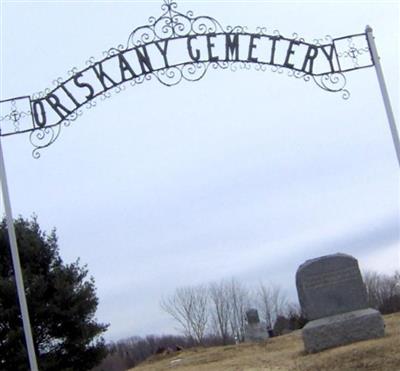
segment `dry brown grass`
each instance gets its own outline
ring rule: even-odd
[[[265,342],[257,344],[245,344],[207,348],[195,348],[164,356],[154,356],[131,371],[153,371],[175,369],[182,371],[228,370],[247,371],[280,371],[284,370],[299,371],[342,371],[363,370],[386,371],[400,371],[400,313],[384,316],[386,327],[386,334],[384,338],[360,342],[328,350],[315,354],[305,354],[301,337],[301,331],[296,331],[290,334],[270,339]]]

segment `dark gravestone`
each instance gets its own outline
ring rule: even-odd
[[[273,332],[277,335],[282,335],[290,332],[291,331],[290,324],[290,320],[284,316],[282,315],[278,315],[275,321],[274,327],[273,328]]]
[[[296,276],[296,283],[300,304],[305,315],[308,320],[312,320],[355,310],[367,308],[367,295],[365,286],[359,269],[357,260],[353,257],[343,254],[335,254],[307,261],[298,268]]]
[[[255,342],[262,341],[268,339],[269,335],[265,323],[260,321],[257,309],[249,309],[246,314],[247,323],[245,327],[245,342]]]
[[[247,322],[250,324],[255,324],[260,322],[258,312],[256,309],[249,309],[246,313]]]
[[[325,349],[358,341],[380,337],[384,335],[384,324],[381,314],[374,309],[368,308],[366,289],[361,276],[357,261],[354,257],[343,254],[334,254],[307,261],[298,268],[296,275],[296,283],[301,309],[309,321],[302,331],[304,344],[307,352],[315,352]]]

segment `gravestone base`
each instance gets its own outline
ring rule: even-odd
[[[245,327],[245,342],[258,342],[263,341],[269,338],[269,335],[265,324],[261,322],[262,323],[248,324]]]
[[[368,308],[335,315],[314,320],[306,324],[302,331],[303,340],[306,352],[311,353],[317,352],[326,349],[351,343],[358,341],[376,338],[384,336],[384,324],[382,316],[378,310]]]

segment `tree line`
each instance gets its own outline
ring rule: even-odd
[[[242,342],[245,336],[246,312],[249,308],[255,308],[259,311],[260,320],[266,323],[266,329],[272,330],[278,317],[295,316],[301,316],[300,309],[294,304],[289,302],[287,296],[279,286],[264,283],[260,283],[255,287],[250,288],[235,278],[228,280],[223,280],[206,285],[190,286],[177,288],[171,296],[161,299],[160,307],[173,318],[184,336],[192,340],[197,344],[202,345],[207,334],[219,338],[221,344],[228,344],[234,342]]]
[[[398,270],[391,275],[382,274],[372,271],[366,271],[363,275],[364,282],[366,287],[369,306],[378,310],[383,314],[388,314],[400,311],[400,271]]]
[[[135,366],[152,355],[159,353],[166,353],[198,346],[206,347],[238,343],[244,341],[244,333],[246,321],[245,313],[255,296],[260,307],[261,320],[266,321],[268,327],[272,328],[278,317],[285,314],[294,315],[298,313],[297,307],[288,304],[288,300],[282,289],[276,286],[261,283],[256,291],[249,290],[247,286],[236,279],[223,280],[206,285],[189,286],[177,288],[172,295],[161,299],[160,304],[161,309],[171,316],[178,326],[179,335],[169,335],[159,336],[151,335],[144,337],[132,337],[107,344],[108,355],[99,366],[91,371],[121,371]]]
[[[161,307],[177,323],[182,334],[201,346],[206,335],[211,335],[220,339],[221,344],[227,344],[233,341],[240,342],[244,340],[244,332],[246,321],[245,312],[251,308],[258,309],[260,320],[265,323],[265,327],[272,335],[276,336],[288,331],[302,328],[308,320],[297,303],[291,302],[285,292],[277,285],[260,282],[256,287],[249,287],[233,278],[229,280],[223,280],[206,285],[192,286],[177,288],[172,295],[161,300]],[[362,275],[366,289],[368,306],[377,309],[383,314],[387,314],[400,311],[400,270],[391,275],[382,274],[371,271],[367,271]]]

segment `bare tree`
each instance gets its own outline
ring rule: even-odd
[[[232,278],[228,284],[228,293],[231,311],[230,318],[230,324],[232,335],[239,341],[244,341],[245,329],[245,312],[249,307],[249,293],[245,286],[237,281],[236,279]]]
[[[287,304],[287,298],[280,287],[275,285],[267,285],[264,283],[260,283],[258,288],[257,295],[259,307],[261,308],[261,315],[262,319],[266,322],[268,328],[273,328],[275,322],[278,316],[284,316],[286,311]]]
[[[371,271],[366,271],[363,275],[364,283],[366,287],[368,302],[371,307],[378,309],[385,314],[392,313],[400,310],[400,271],[396,271],[393,275],[386,275]]]
[[[175,293],[170,298],[162,299],[160,305],[162,309],[170,315],[178,322],[186,336],[193,339],[200,344],[202,343],[205,333],[208,320],[208,294],[205,286],[198,286],[194,287],[185,287],[176,289]]]
[[[211,316],[214,326],[217,330],[218,335],[220,336],[223,344],[228,344],[230,337],[230,329],[229,325],[232,311],[230,299],[229,284],[225,281],[221,281],[210,284],[209,289],[209,295],[211,304],[210,308]]]

